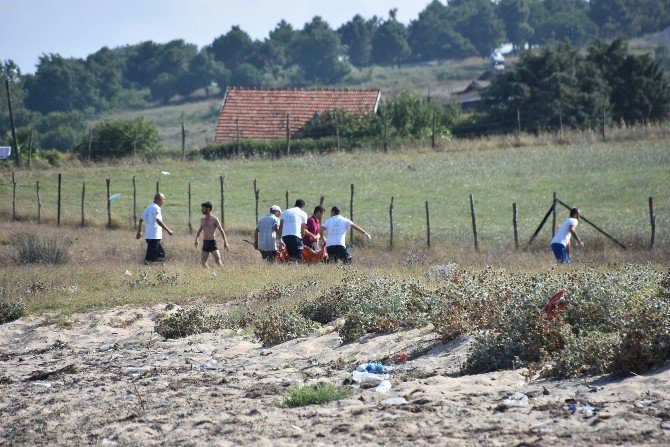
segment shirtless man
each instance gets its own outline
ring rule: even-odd
[[[228,250],[229,246],[226,235],[220,223],[219,219],[211,214],[212,208],[211,202],[206,202],[201,204],[201,210],[205,217],[201,219],[201,224],[195,238],[195,247],[198,247],[198,241],[200,234],[204,232],[201,259],[202,266],[208,268],[207,262],[209,257],[209,254],[212,253],[216,262],[220,266],[222,266],[221,256],[215,241],[215,232],[218,229],[223,239],[225,249]]]

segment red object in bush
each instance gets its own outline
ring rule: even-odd
[[[565,291],[561,290],[551,297],[546,305],[543,310],[547,316],[552,320],[558,317],[563,310],[567,307],[567,302],[558,302],[563,298]]]
[[[403,363],[408,361],[409,360],[409,356],[405,353],[401,353],[400,356],[399,354],[395,360],[396,363]]]

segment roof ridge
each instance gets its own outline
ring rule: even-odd
[[[250,91],[337,91],[339,92],[344,91],[367,92],[378,92],[382,90],[379,88],[360,89],[352,88],[336,88],[332,87],[326,88],[318,88],[310,87],[312,88],[296,87],[256,87],[228,86],[226,91],[231,90],[235,90],[239,91],[243,90]]]

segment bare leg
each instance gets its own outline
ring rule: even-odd
[[[216,263],[220,266],[222,266],[222,262],[220,252],[219,250],[216,250],[212,252],[213,257]]]
[[[208,268],[210,267],[207,265],[207,261],[209,257],[209,252],[203,251],[201,253],[201,263],[203,267]]]

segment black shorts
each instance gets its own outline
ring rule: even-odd
[[[208,252],[210,253],[218,250],[218,248],[215,240],[203,240],[202,249],[203,252]]]
[[[289,255],[293,259],[300,261],[302,260],[303,243],[301,238],[293,235],[282,236],[282,241],[283,241]]]
[[[165,252],[161,244],[161,239],[146,239],[147,249],[145,257],[145,261],[152,262],[163,261],[165,257]]]
[[[260,250],[261,256],[262,254],[262,259],[267,261],[270,262],[274,262],[277,254],[277,251],[268,251]]]
[[[344,264],[352,262],[352,258],[345,246],[339,245],[330,246],[326,247],[327,252],[328,256],[328,262],[337,262],[338,260],[342,260]]]

